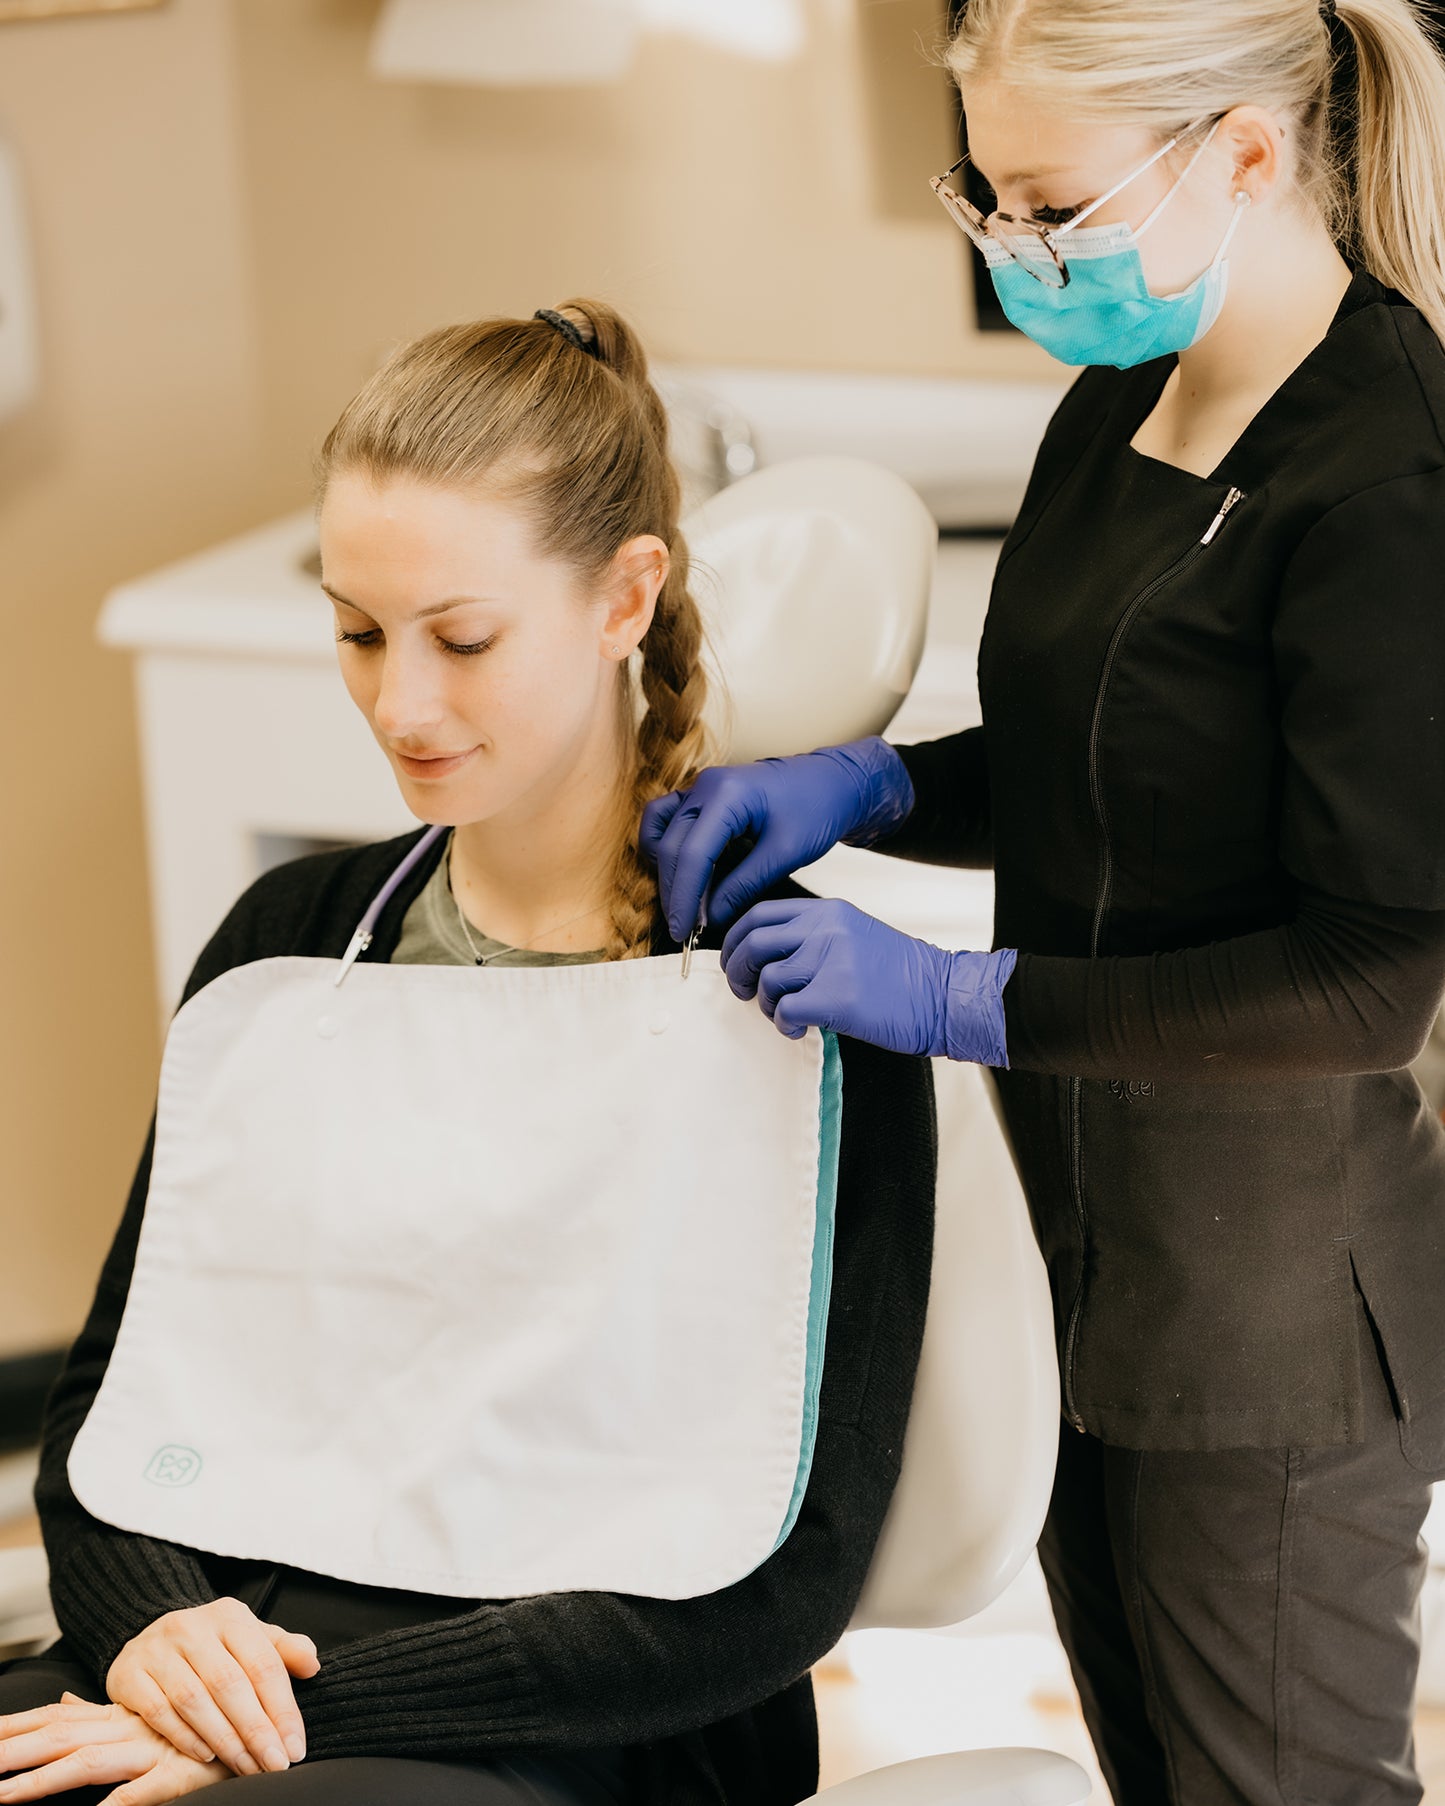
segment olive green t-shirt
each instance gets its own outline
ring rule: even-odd
[[[477,959],[463,932],[449,876],[450,843],[428,881],[407,912],[391,963],[474,965]],[[477,952],[487,956],[487,965],[518,967],[558,966],[601,962],[605,957],[605,949],[568,953],[518,949],[488,936],[474,924],[469,924]]]

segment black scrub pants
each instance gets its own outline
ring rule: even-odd
[[[358,1757],[305,1761],[284,1772],[232,1777],[226,1801],[241,1806],[626,1806],[631,1799],[618,1762],[614,1781],[612,1759],[561,1756],[504,1758],[479,1764],[406,1758]],[[106,1696],[83,1666],[41,1656],[14,1663],[0,1672],[0,1716],[57,1702],[67,1689],[99,1702]],[[73,1806],[96,1806],[113,1788],[87,1786],[46,1797]],[[237,1784],[247,1789],[246,1803],[234,1791]],[[211,1797],[205,1788],[196,1798]]]
[[[1335,1447],[1136,1452],[1108,1446],[1065,1425],[1053,1500],[1039,1549],[1052,1603],[1102,1770],[1117,1806],[1412,1806],[1423,1796],[1414,1763],[1412,1720],[1419,1653],[1419,1596],[1427,1561],[1420,1535],[1434,1477],[1406,1459],[1388,1386],[1368,1332],[1363,1342],[1364,1441]]]

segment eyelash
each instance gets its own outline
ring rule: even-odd
[[[1058,226],[1064,224],[1081,209],[1077,207],[1063,209],[1043,207],[1038,207],[1031,210],[1030,217],[1038,223],[1049,226]]]
[[[449,652],[462,657],[470,657],[485,653],[494,643],[497,636],[493,635],[482,641],[464,645],[443,640],[439,643]],[[351,644],[367,649],[373,648],[379,641],[379,630],[373,629],[358,634],[338,629],[336,637],[339,643]]]

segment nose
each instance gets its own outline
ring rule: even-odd
[[[381,669],[373,711],[373,722],[376,730],[389,743],[405,751],[407,742],[424,745],[444,713],[436,671],[427,669],[430,661],[413,655],[389,642],[381,653]]]

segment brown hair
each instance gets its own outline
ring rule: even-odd
[[[644,803],[690,782],[709,755],[702,715],[706,694],[700,614],[690,593],[688,551],[678,525],[679,482],[669,457],[667,418],[637,336],[614,310],[598,301],[572,300],[555,309],[578,331],[581,347],[544,319],[494,319],[438,329],[400,348],[348,405],[324,442],[318,462],[318,495],[338,470],[355,470],[378,482],[398,475],[460,489],[483,482],[523,507],[542,555],[565,559],[585,579],[601,576],[625,541],[654,534],[669,547],[670,567],[640,652],[640,698],[628,664],[619,666],[618,703],[631,772],[619,795],[608,955],[623,959],[647,954],[657,894],[654,870],[638,854],[637,835]]]
[[[1336,0],[1337,21],[1331,29],[1317,0],[1213,0],[1190,6],[1179,0],[971,0],[945,57],[966,98],[969,85],[996,79],[1080,120],[1152,126],[1164,137],[1195,121],[1253,102],[1281,111],[1297,129],[1294,179],[1301,197],[1318,211],[1345,256],[1409,298],[1445,339],[1445,63],[1414,0]]]

